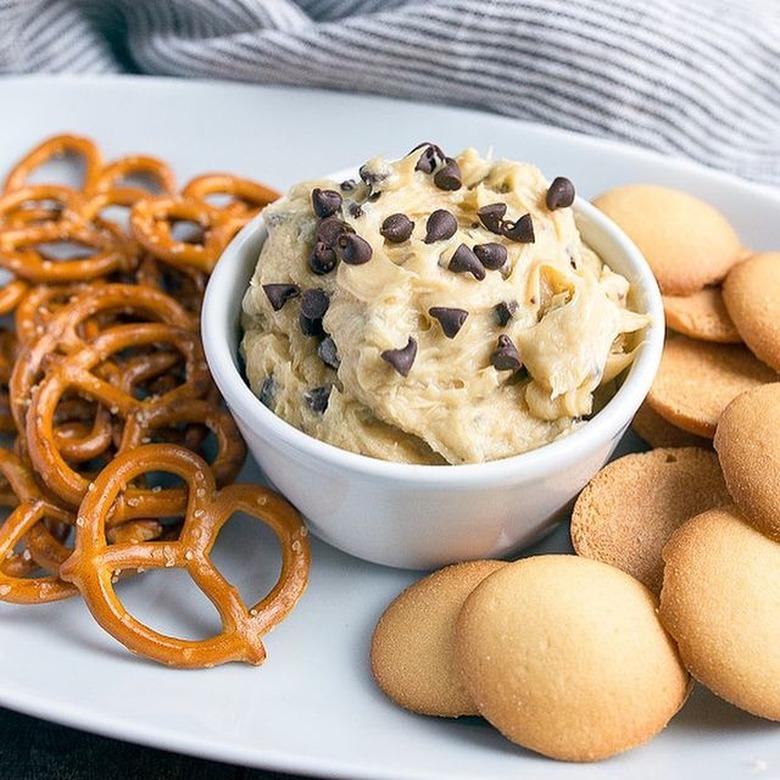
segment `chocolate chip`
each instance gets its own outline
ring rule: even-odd
[[[427,142],[420,144],[410,151],[409,156],[417,150],[425,147],[415,167],[415,170],[428,174],[432,173],[439,163],[444,161],[445,156],[441,148],[434,144]]]
[[[497,270],[504,266],[506,262],[508,254],[505,246],[501,244],[492,242],[473,246],[473,251],[484,267],[489,270]]]
[[[491,355],[490,361],[496,370],[503,371],[507,370],[516,371],[522,367],[522,362],[517,349],[509,337],[505,335],[498,336],[497,348]]]
[[[378,201],[382,194],[382,191],[374,191],[368,197],[369,202],[374,202]]]
[[[301,300],[301,311],[308,319],[321,319],[327,311],[329,304],[329,296],[325,291],[319,288],[312,288],[303,292]]]
[[[282,283],[272,284],[261,285],[274,311],[279,311],[288,300],[297,297],[300,293],[300,289],[296,284]]]
[[[516,222],[504,221],[501,226],[501,234],[511,240],[522,243],[534,243],[535,239],[533,224],[532,219],[530,214],[526,214],[518,219]]]
[[[462,185],[462,178],[460,169],[456,161],[452,158],[446,158],[445,164],[434,174],[434,185],[440,189],[447,191],[457,191]]]
[[[465,322],[468,316],[468,311],[459,308],[439,307],[432,307],[427,311],[431,316],[438,320],[445,336],[451,339],[455,337]]]
[[[323,413],[327,408],[331,391],[331,386],[323,386],[314,388],[304,393],[304,399],[311,410],[316,413]]]
[[[516,312],[518,307],[517,301],[512,300],[510,301],[501,302],[494,307],[494,312],[497,323],[502,327],[506,326],[506,325]]]
[[[449,270],[458,273],[470,273],[478,280],[483,280],[486,275],[485,268],[471,249],[462,243],[455,251],[451,258],[448,266]]]
[[[340,193],[334,190],[323,190],[319,188],[315,188],[312,192],[312,204],[315,214],[319,217],[324,219],[333,215],[339,210],[342,204],[342,197]]]
[[[356,186],[356,183],[354,179],[349,179],[344,181],[339,185],[341,190],[344,192],[350,192],[354,190]]]
[[[415,224],[403,213],[396,213],[387,217],[383,222],[380,229],[380,234],[388,241],[392,243],[401,243],[409,239],[412,233]]]
[[[400,349],[392,349],[383,351],[381,354],[382,359],[392,366],[399,374],[405,377],[409,374],[417,353],[417,343],[415,339],[410,336],[406,346]]]
[[[270,376],[264,379],[260,389],[259,396],[260,401],[268,408],[273,409],[277,387],[274,378]]]
[[[304,335],[310,337],[321,337],[325,333],[321,318],[314,319],[307,317],[301,312],[298,319],[300,328],[303,334]]]
[[[331,337],[327,335],[318,346],[317,353],[323,363],[334,369],[338,369],[340,362],[337,352],[337,348],[335,343]]]
[[[349,265],[361,265],[369,261],[372,256],[372,250],[370,245],[366,240],[354,233],[348,233],[340,236],[337,242],[336,249],[339,258],[345,263]]]
[[[346,233],[355,233],[354,229],[349,225],[336,217],[330,217],[325,219],[318,225],[316,233],[316,240],[324,244],[329,247],[334,247],[339,237]]]
[[[454,215],[448,211],[443,209],[438,209],[431,213],[426,223],[426,232],[425,243],[429,244],[433,242],[450,238],[457,232],[458,224]]]
[[[348,206],[349,214],[354,218],[358,218],[362,216],[364,212],[362,208],[359,204],[353,202]]]
[[[507,211],[507,207],[505,203],[498,202],[481,207],[477,212],[477,215],[481,222],[489,231],[499,235],[501,234],[501,227],[502,221]]]
[[[571,206],[574,201],[575,195],[575,189],[573,183],[568,179],[564,177],[556,177],[551,184],[546,195],[546,206],[551,210]]]
[[[337,263],[337,258],[335,250],[330,246],[320,241],[316,242],[313,252],[309,258],[309,267],[312,272],[318,275],[323,275],[333,271]]]

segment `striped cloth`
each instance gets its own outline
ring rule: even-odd
[[[596,135],[614,137],[668,153],[677,154],[760,181],[780,184],[780,0],[421,0],[0,0],[0,72],[110,72],[126,70],[181,76],[203,76],[269,83],[315,86],[389,94],[426,101],[478,106],[497,112]]]

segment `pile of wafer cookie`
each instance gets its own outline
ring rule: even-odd
[[[624,456],[605,467],[580,494],[572,515],[571,536],[576,555],[535,556],[514,562],[474,561],[449,566],[413,584],[387,607],[372,638],[371,665],[377,684],[395,703],[414,712],[444,717],[480,714],[516,744],[554,758],[573,761],[599,760],[640,745],[656,735],[684,705],[695,679],[736,706],[764,719],[780,720],[780,376],[780,253],[748,253],[725,218],[711,206],[687,194],[663,188],[637,185],[617,188],[594,201],[638,244],[659,280],[670,330],[658,378],[633,425],[654,450]]]
[[[161,159],[137,155],[106,162],[93,140],[71,135],[48,138],[30,151],[7,175],[0,196],[0,266],[12,275],[0,292],[0,311],[7,324],[0,332],[1,427],[9,446],[0,448],[0,502],[14,511],[0,525],[0,600],[24,605],[43,604],[81,595],[98,623],[132,652],[175,667],[206,667],[235,660],[258,664],[266,657],[262,637],[294,607],[306,586],[309,564],[307,533],[298,513],[280,496],[259,486],[234,484],[247,450],[210,377],[199,336],[199,310],[209,274],[226,243],[278,193],[257,182],[225,174],[200,175],[178,191],[173,171]],[[222,632],[205,640],[182,640],[151,629],[126,611],[115,587],[122,578],[155,568],[183,568],[220,612]],[[247,513],[270,527],[279,539],[283,564],[278,582],[263,601],[248,607],[209,558],[219,531],[235,512]],[[79,162],[83,179],[79,188],[41,181],[52,159]]]

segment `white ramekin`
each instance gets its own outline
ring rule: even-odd
[[[505,556],[541,538],[561,519],[571,500],[608,459],[649,390],[660,361],[664,330],[662,301],[654,276],[637,248],[616,225],[586,201],[578,198],[574,206],[581,235],[613,269],[627,277],[634,287],[634,305],[652,317],[634,362],[617,393],[599,413],[571,435],[529,452],[494,462],[453,466],[428,466],[391,463],[352,453],[310,437],[275,415],[252,393],[244,377],[239,356],[241,302],[267,234],[262,216],[249,223],[225,250],[209,281],[202,313],[202,337],[211,372],[255,458],[271,482],[303,513],[311,530],[323,540],[348,553],[372,562],[413,569],[428,569],[461,560]],[[583,337],[587,337],[587,322],[582,323]]]

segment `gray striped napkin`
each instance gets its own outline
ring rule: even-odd
[[[109,72],[131,70],[157,74],[227,78],[266,83],[318,86],[388,94],[435,102],[474,105],[505,114],[592,134],[622,139],[660,151],[680,155],[760,181],[780,183],[780,0],[0,0],[0,72]]]

